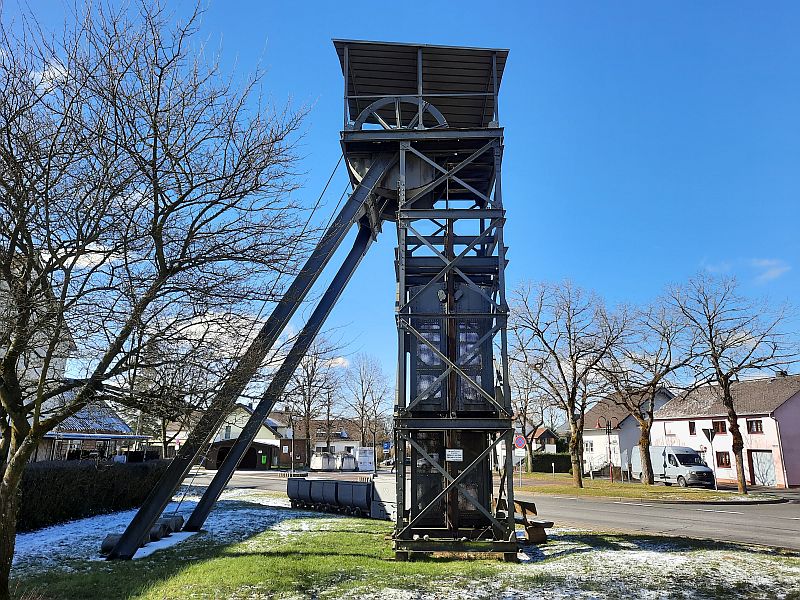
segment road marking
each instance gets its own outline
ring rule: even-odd
[[[725,510],[711,509],[696,509],[694,510],[704,512],[725,513],[742,515],[746,513],[741,512]]]
[[[625,502],[617,501],[612,502],[615,504],[625,505],[636,506],[653,507],[657,505],[643,503]]]

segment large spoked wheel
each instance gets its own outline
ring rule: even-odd
[[[423,99],[413,96],[397,96],[379,99],[368,106],[360,113],[353,126],[353,130],[362,130],[365,123],[376,123],[386,130],[419,128],[420,109],[422,114],[422,120],[424,125],[426,115],[430,116],[436,123],[435,127],[447,127],[446,119],[437,108]],[[393,106],[392,117],[388,117],[387,109],[391,109]]]

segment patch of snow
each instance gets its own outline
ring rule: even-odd
[[[12,575],[17,576],[30,572],[38,572],[45,569],[72,570],[79,568],[82,561],[104,560],[99,551],[102,540],[110,533],[122,533],[135,514],[137,510],[126,510],[60,524],[30,532],[25,532],[17,534]],[[181,541],[187,544],[206,543],[211,539],[219,543],[229,543],[243,540],[257,533],[273,527],[283,520],[309,516],[309,513],[291,509],[288,498],[275,497],[247,489],[225,490],[209,516],[200,535],[188,539],[189,535],[165,546],[158,542],[150,542],[136,553],[136,558],[147,556],[156,550],[171,546]],[[181,515],[187,520],[199,500],[198,489],[180,490],[164,512],[164,516]],[[172,534],[164,542],[182,534]]]
[[[173,546],[197,534],[199,532],[177,532],[165,537],[158,541],[150,542],[145,546],[137,550],[133,558],[135,560],[149,556],[158,550],[159,550]]]

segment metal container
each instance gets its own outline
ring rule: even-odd
[[[342,471],[355,471],[357,468],[357,463],[356,459],[352,454],[346,453],[341,453],[336,455],[336,469]]]
[[[322,505],[325,503],[324,496],[324,488],[325,480],[313,480],[308,483],[310,483],[310,500],[313,505]]]
[[[340,481],[338,491],[338,503],[340,508],[349,513],[369,514],[371,506],[372,494],[372,483]]]
[[[323,501],[326,506],[330,508],[337,508],[337,486],[338,482],[333,480],[328,481],[323,481]]]

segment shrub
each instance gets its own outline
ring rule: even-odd
[[[20,505],[17,531],[31,530],[61,522],[135,507],[141,505],[170,462],[160,460],[143,463],[97,463],[93,461],[43,461],[28,464],[22,477]]]
[[[569,453],[533,453],[532,468],[532,472],[552,472],[554,462],[555,468],[555,472],[560,473],[567,473],[571,472],[571,459]]]

